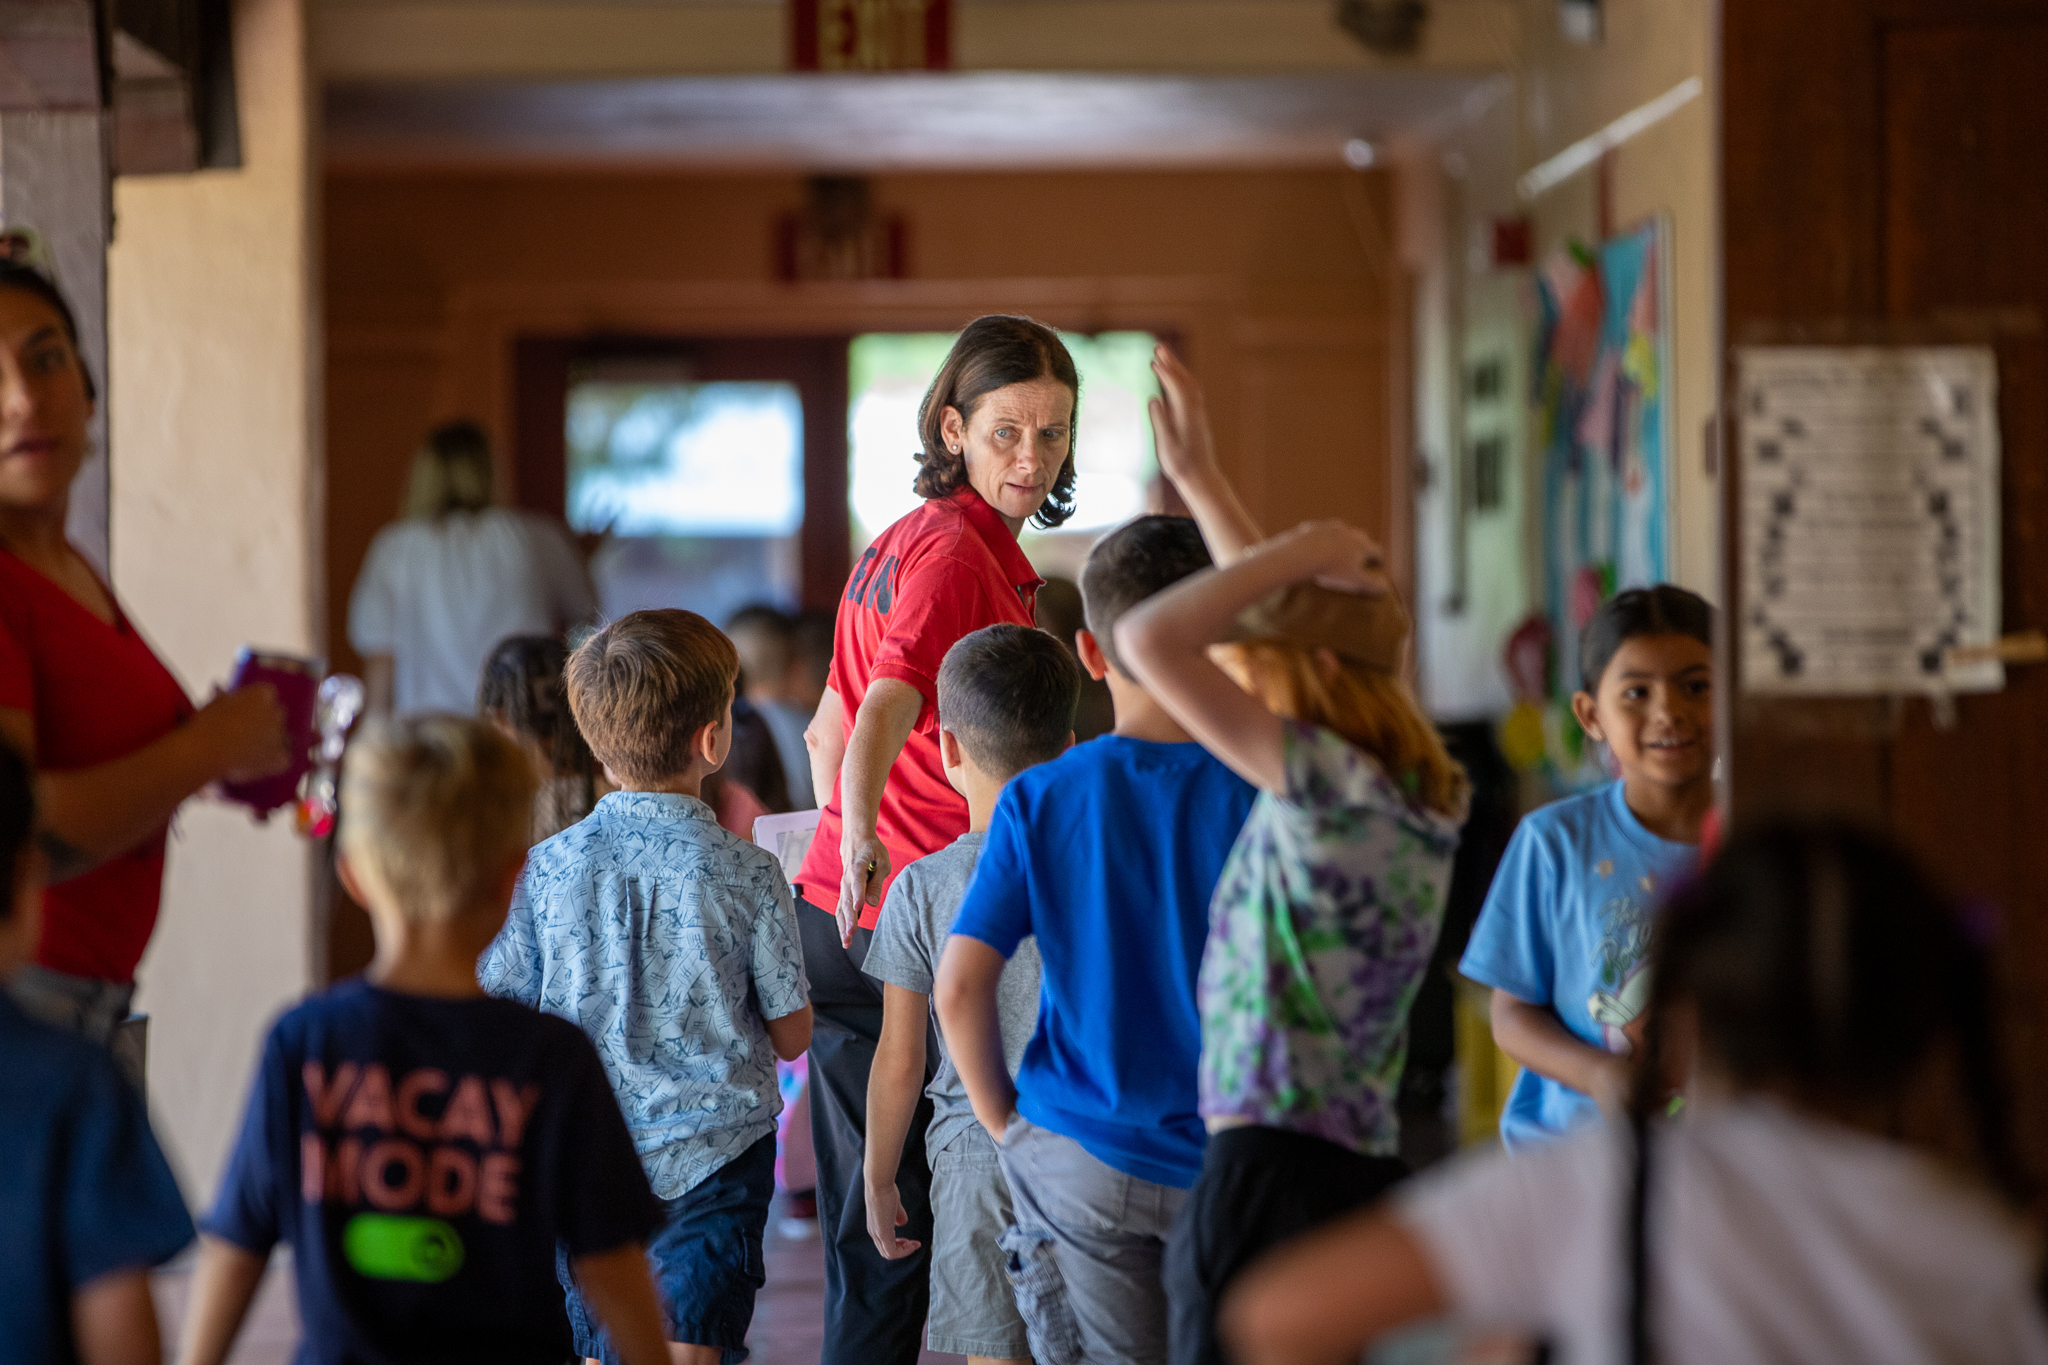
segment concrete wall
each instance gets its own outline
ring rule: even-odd
[[[116,239],[109,258],[113,561],[116,588],[133,617],[196,697],[223,677],[243,642],[315,654],[322,647],[316,504],[320,494],[311,162],[304,22],[299,0],[238,0],[235,39],[245,168],[118,182]],[[308,986],[312,867],[308,847],[281,823],[258,829],[237,809],[194,800],[175,826],[161,923],[141,966],[139,1007],[151,1012],[150,1089],[158,1126],[191,1199],[211,1197],[265,1023]]]
[[[1499,714],[1511,702],[1499,659],[1505,634],[1540,602],[1539,495],[1530,440],[1522,440],[1519,474],[1501,511],[1469,517],[1465,527],[1463,593],[1458,605],[1454,518],[1460,514],[1454,459],[1459,449],[1461,361],[1508,343],[1519,346],[1519,378],[1525,383],[1535,315],[1528,272],[1490,269],[1482,235],[1491,217],[1528,214],[1533,220],[1537,264],[1571,240],[1594,242],[1599,236],[1598,176],[1591,168],[1529,203],[1519,201],[1514,183],[1522,173],[1691,76],[1710,77],[1713,36],[1711,0],[1605,0],[1606,34],[1597,46],[1570,45],[1558,33],[1554,0],[1523,0],[1513,40],[1515,96],[1438,142],[1401,149],[1402,255],[1418,278],[1418,459],[1432,475],[1417,491],[1418,632],[1424,701],[1444,720]],[[1617,231],[1663,213],[1672,223],[1674,417],[1672,577],[1712,597],[1717,563],[1715,484],[1708,471],[1705,428],[1718,400],[1713,303],[1717,267],[1712,98],[1709,92],[1614,153],[1611,212]]]
[[[1522,102],[1525,155],[1532,166],[1695,75],[1708,84],[1708,92],[1615,152],[1612,207],[1615,227],[1625,229],[1657,214],[1669,214],[1673,228],[1673,359],[1675,395],[1674,578],[1710,598],[1715,591],[1717,493],[1706,463],[1704,428],[1718,401],[1714,299],[1717,284],[1719,216],[1715,168],[1712,0],[1605,0],[1606,36],[1599,46],[1580,47],[1562,41],[1554,23],[1528,23]],[[1597,234],[1596,177],[1590,169],[1540,198],[1534,206],[1539,261],[1570,237],[1593,241]]]

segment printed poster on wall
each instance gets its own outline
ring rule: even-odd
[[[1554,257],[1538,274],[1539,326],[1535,373],[1536,447],[1541,452],[1544,585],[1556,663],[1553,693],[1563,698],[1578,686],[1576,667],[1579,634],[1601,603],[1622,589],[1661,582],[1669,576],[1671,430],[1668,224],[1660,218],[1591,248],[1577,246]]]
[[[1746,691],[1778,694],[1853,695],[1992,691],[2004,686],[2003,665],[1994,659],[1957,666],[1948,651],[1995,644],[2000,634],[2000,452],[1995,355],[1986,347],[1760,347],[1738,351],[1742,684]]]

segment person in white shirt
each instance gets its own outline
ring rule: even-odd
[[[1223,1327],[1241,1365],[1355,1363],[1365,1345],[1404,1325],[1447,1314],[1460,1331],[1516,1334],[1577,1365],[1797,1362],[1801,1365],[1934,1365],[1949,1362],[2048,1362],[2039,1245],[2021,1219],[2029,1188],[2008,1139],[1988,970],[1963,918],[1940,901],[1905,857],[1876,838],[1831,824],[1767,826],[1739,837],[1668,905],[1655,931],[1649,1021],[1627,1123],[1594,1126],[1530,1154],[1463,1159],[1416,1182],[1386,1205],[1299,1240],[1246,1274],[1224,1306]],[[1675,1118],[1648,1118],[1670,1109],[1675,1078],[1685,1099]]]
[[[349,640],[362,659],[371,713],[470,712],[483,664],[498,642],[513,635],[555,635],[596,615],[598,606],[583,562],[562,525],[530,512],[492,506],[492,465],[488,437],[474,422],[456,421],[435,428],[415,456],[401,520],[385,527],[373,541],[350,598]]]

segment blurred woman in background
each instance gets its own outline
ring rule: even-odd
[[[516,635],[557,635],[596,614],[597,604],[584,564],[563,526],[533,513],[492,506],[493,476],[489,438],[474,421],[454,421],[435,428],[415,456],[400,520],[384,528],[372,543],[350,598],[349,639],[362,659],[370,714],[470,711],[483,665],[497,642]]]

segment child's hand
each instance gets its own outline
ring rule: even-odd
[[[896,1230],[909,1222],[908,1214],[902,1207],[897,1187],[892,1183],[885,1186],[867,1188],[865,1200],[868,1232],[884,1259],[895,1260],[908,1256],[920,1248],[921,1242],[896,1237]]]
[[[1336,519],[1305,522],[1271,542],[1274,549],[1300,555],[1311,579],[1320,586],[1335,590],[1371,596],[1387,594],[1392,588],[1384,572],[1384,554],[1374,536]]]
[[[1626,1054],[1609,1054],[1595,1064],[1587,1092],[1599,1107],[1603,1116],[1611,1121],[1618,1121],[1626,1115],[1633,1082],[1633,1067],[1631,1059]]]
[[[1151,367],[1159,381],[1161,394],[1148,403],[1160,468],[1176,486],[1213,471],[1215,464],[1214,444],[1201,391],[1188,367],[1163,344],[1156,347]]]

